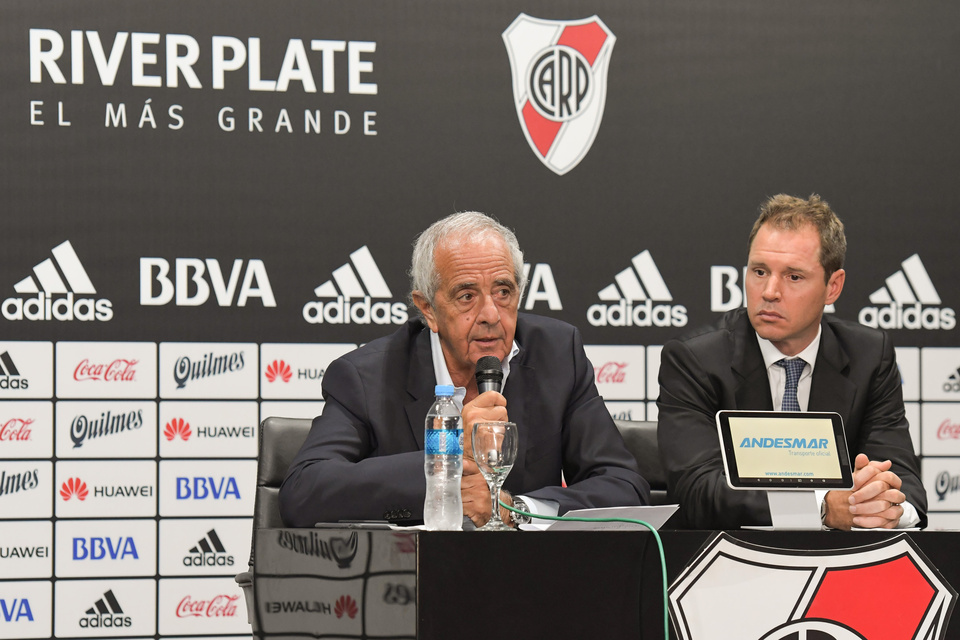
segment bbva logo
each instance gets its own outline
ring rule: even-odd
[[[224,500],[231,499],[240,500],[241,497],[236,479],[232,477],[221,477],[217,479],[213,477],[176,477],[176,500]]]

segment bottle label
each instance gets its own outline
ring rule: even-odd
[[[458,429],[454,430],[450,429],[433,429],[425,431],[425,455],[463,455],[463,429]]]

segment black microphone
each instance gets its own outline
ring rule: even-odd
[[[475,374],[477,382],[479,393],[483,393],[490,390],[500,392],[503,378],[503,373],[500,360],[494,356],[484,356],[479,359],[476,365]]]

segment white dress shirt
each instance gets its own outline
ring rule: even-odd
[[[445,360],[438,334],[431,330],[430,335],[431,353],[437,385],[446,385],[455,386],[454,400],[458,408],[462,412],[466,392],[466,388],[454,385]],[[539,500],[526,496],[518,495],[528,507],[527,511],[532,514],[551,516],[557,516],[560,504],[552,500]],[[501,363],[503,375],[501,390],[505,386],[510,370],[510,363],[520,350],[518,343],[514,340],[507,358]],[[465,424],[463,428],[469,428]]]

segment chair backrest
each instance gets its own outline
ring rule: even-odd
[[[260,424],[258,465],[253,524],[254,531],[261,528],[279,528],[284,526],[280,515],[278,499],[279,489],[293,460],[306,438],[312,423],[310,418],[268,417]]]
[[[661,464],[657,438],[657,422],[647,421],[614,420],[629,451],[633,454],[638,464],[641,474],[651,487],[651,504],[658,505],[669,503],[667,492],[666,476]]]

